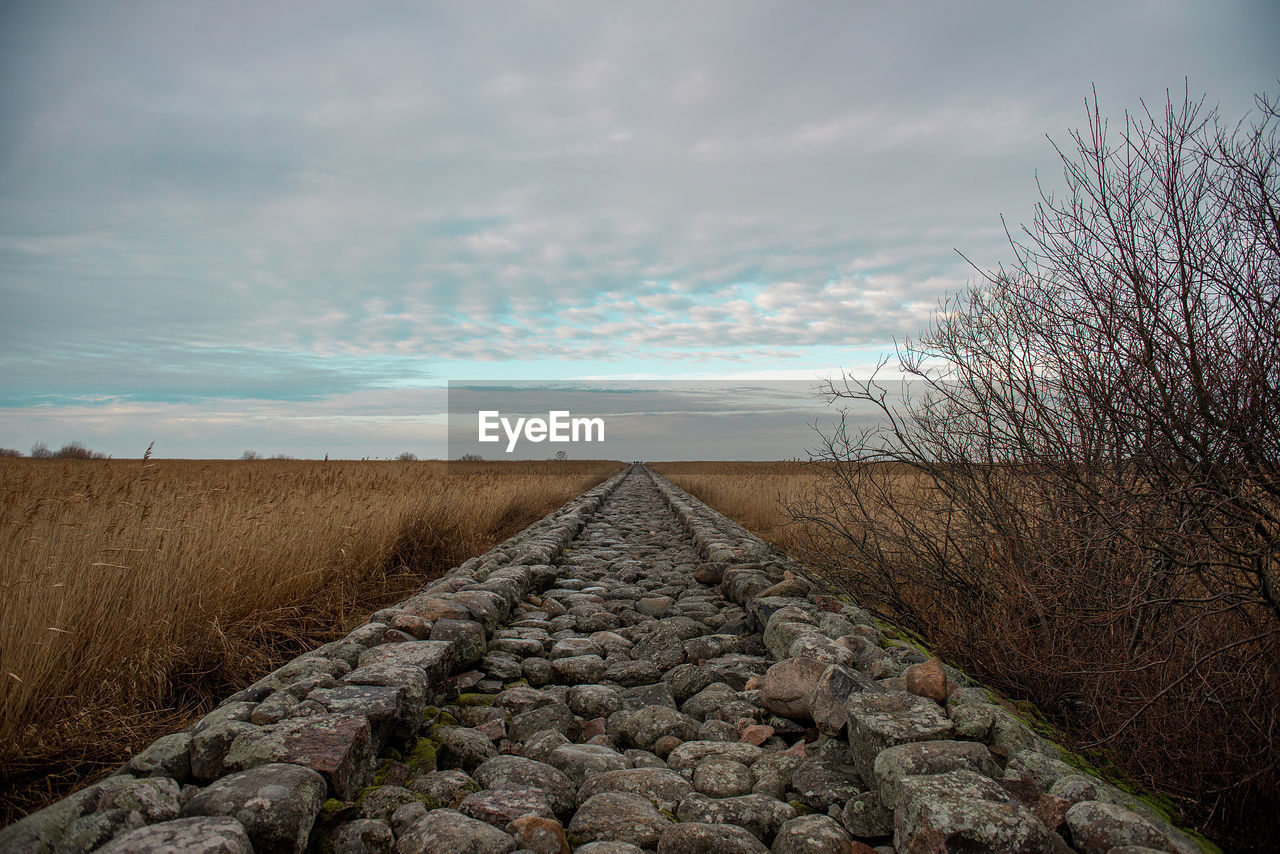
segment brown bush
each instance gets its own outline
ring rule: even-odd
[[[809,523],[808,559],[993,683],[1034,700],[1054,716],[1076,745],[1103,751],[1118,767],[1170,795],[1193,822],[1242,847],[1275,845],[1280,782],[1280,328],[1280,112],[1262,98],[1253,120],[1230,128],[1190,99],[1125,119],[1118,141],[1110,137],[1094,98],[1087,128],[1061,153],[1067,190],[1060,199],[1044,193],[1033,222],[1012,244],[1016,263],[990,273],[943,307],[926,337],[902,347],[897,359],[910,379],[898,395],[875,380],[830,383],[827,394],[880,407],[883,424],[866,432],[838,429],[824,439],[822,477],[809,497],[793,505],[793,518]]]

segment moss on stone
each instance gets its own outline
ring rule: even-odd
[[[494,701],[496,695],[473,692],[460,694],[457,700],[458,706],[490,706]]]
[[[802,816],[812,814],[815,812],[812,808],[803,802],[798,800],[788,802],[796,811],[798,816]]]
[[[348,807],[352,806],[352,803],[343,801],[336,798],[328,798],[322,803],[318,819],[330,818]]]
[[[429,737],[419,737],[416,741],[412,752],[407,758],[406,763],[411,771],[417,773],[435,771],[437,767],[437,752],[441,742]]]

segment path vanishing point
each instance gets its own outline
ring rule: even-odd
[[[961,673],[940,663],[863,608],[822,589],[801,566],[647,468],[634,464],[478,558],[473,558],[343,638],[299,657],[225,701],[188,730],[162,737],[109,777],[0,831],[0,852],[386,852],[444,854],[590,854],[775,852],[779,854],[865,854],[869,852],[1197,852],[1198,846],[1146,803],[1068,763],[1066,755]]]

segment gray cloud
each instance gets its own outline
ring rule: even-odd
[[[1036,171],[1052,187],[1058,172],[1045,132],[1059,139],[1080,122],[1092,83],[1113,115],[1189,82],[1232,117],[1244,114],[1255,92],[1274,90],[1280,13],[1272,3],[1034,4],[530,3],[356,5],[322,1],[252,3],[7,3],[0,12],[0,367],[0,395],[20,425],[22,406],[92,399],[170,401],[208,398],[301,400],[432,381],[473,364],[619,361],[620,369],[696,370],[709,357],[762,369],[815,348],[869,348],[919,331],[939,297],[972,276],[955,247],[983,265],[1005,258],[999,215],[1016,224],[1031,217]]]

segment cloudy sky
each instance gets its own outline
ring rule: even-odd
[[[864,369],[897,338],[920,333],[939,298],[972,278],[957,249],[984,267],[1005,259],[1001,215],[1013,225],[1030,219],[1038,176],[1050,188],[1059,176],[1050,142],[1081,124],[1092,85],[1113,118],[1188,84],[1235,120],[1259,93],[1280,89],[1280,7],[1273,2],[920,3],[790,2],[563,3],[131,2],[0,2],[0,447],[78,441],[119,456],[139,456],[152,439],[160,456],[236,456],[246,448],[298,456],[443,455],[443,384],[452,379],[795,377]]]

